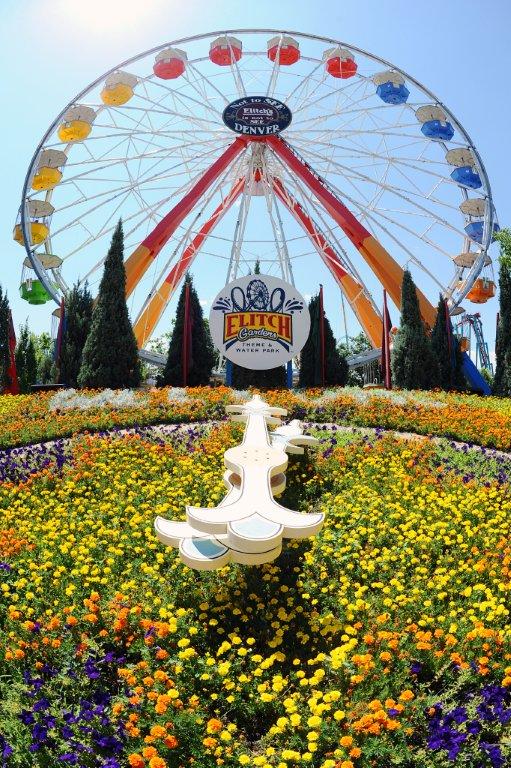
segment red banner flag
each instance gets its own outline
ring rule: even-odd
[[[63,337],[65,332],[66,318],[65,313],[65,303],[64,298],[61,298],[59,323],[55,347],[55,361],[58,368],[60,368],[60,361],[62,350],[63,341]]]
[[[15,360],[16,339],[11,311],[9,309],[9,326],[8,333],[9,355],[9,366],[7,370],[7,374],[9,379],[9,384],[6,389],[6,393],[16,395],[20,393]]]
[[[390,340],[391,320],[387,304],[387,293],[385,289],[383,291],[383,313],[382,336],[382,344],[381,348],[382,352],[381,361],[381,365],[385,389],[392,389],[390,350]]]

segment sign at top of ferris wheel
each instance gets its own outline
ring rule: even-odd
[[[277,134],[289,126],[292,119],[291,111],[285,104],[273,98],[266,96],[253,96],[238,99],[230,103],[223,112],[223,121],[230,129],[237,133],[248,136],[261,137]]]

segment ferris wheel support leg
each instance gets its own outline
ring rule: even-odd
[[[273,178],[273,184],[274,190],[278,197],[295,218],[304,228],[323,261],[346,296],[361,325],[374,348],[380,348],[382,335],[382,321],[366,294],[364,286],[345,270],[336,251],[318,229],[301,205],[286,189],[279,179]]]
[[[184,219],[193,208],[201,197],[220,175],[246,146],[246,140],[238,136],[234,141],[198,180],[190,190],[158,224],[128,258],[125,263],[126,271],[126,297],[130,295],[152,262]]]
[[[401,304],[401,290],[403,271],[401,267],[378,241],[355,217],[327,186],[325,182],[299,157],[285,140],[276,136],[270,136],[265,140],[275,153],[306,185],[313,193],[355,246],[386,290],[394,303],[399,309]],[[433,327],[436,315],[436,311],[421,291],[416,289],[422,318],[429,326]]]
[[[143,348],[150,337],[161,316],[183,276],[192,264],[200,249],[211,232],[239,196],[243,188],[245,181],[244,176],[235,183],[229,193],[205,223],[190,243],[183,251],[182,255],[139,315],[134,325],[134,331],[137,342],[139,348]]]

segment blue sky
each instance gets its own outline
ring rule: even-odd
[[[289,29],[337,38],[391,61],[421,81],[445,102],[470,134],[487,168],[501,227],[511,222],[511,204],[508,190],[511,171],[509,151],[511,47],[509,43],[510,2],[491,0],[485,4],[471,0],[432,1],[428,3],[368,0],[350,2],[318,0],[303,2],[264,0],[250,2],[182,0],[91,0],[75,4],[65,0],[1,0],[2,22],[1,68],[3,83],[4,117],[1,124],[3,179],[0,210],[2,241],[2,264],[0,283],[8,290],[16,327],[27,318],[35,331],[48,330],[52,304],[32,308],[17,297],[23,250],[12,241],[12,230],[27,166],[40,137],[57,114],[72,96],[107,69],[138,52],[179,37],[229,28],[264,28]],[[332,292],[325,303],[336,335],[342,334],[339,298]],[[492,344],[497,306],[496,298],[482,308],[486,336]],[[318,287],[311,283],[311,293]],[[354,323],[349,330],[358,331]]]

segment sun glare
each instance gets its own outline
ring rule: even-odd
[[[96,37],[110,36],[117,37],[124,37],[133,32],[140,33],[162,20],[162,10],[170,11],[172,4],[166,0],[146,0],[142,2],[138,0],[89,0],[85,3],[71,3],[67,0],[52,0],[50,7],[52,15],[57,23],[64,25],[74,32],[79,31],[85,32]]]

